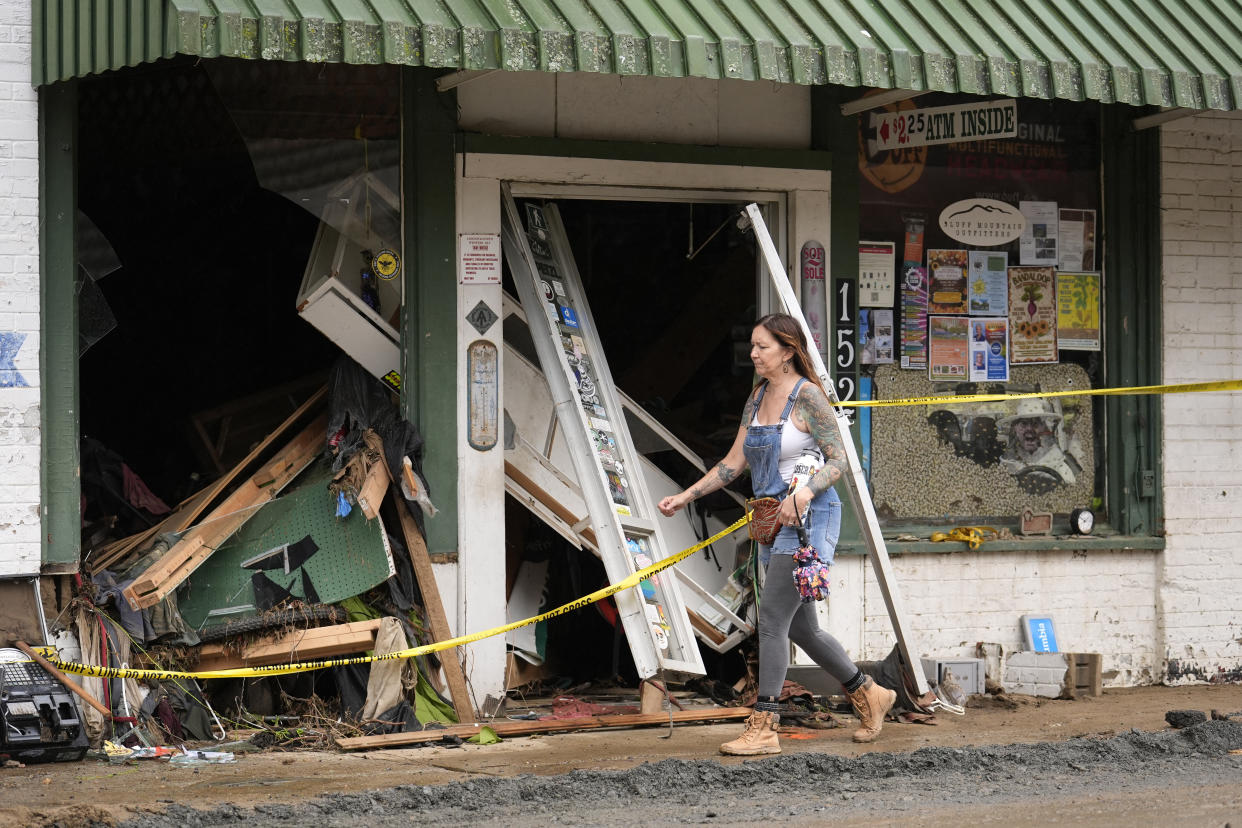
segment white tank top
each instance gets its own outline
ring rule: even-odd
[[[808,449],[819,449],[811,435],[799,429],[792,423],[792,411],[790,418],[786,420],[782,428],[781,441],[781,448],[778,468],[781,478],[787,483],[792,479],[794,467],[799,456]],[[752,418],[752,425],[759,426],[756,408],[756,412]]]
[[[795,463],[804,451],[818,447],[811,435],[798,429],[793,423],[791,418],[783,425],[779,468],[779,472],[782,479],[788,483],[792,478]]]

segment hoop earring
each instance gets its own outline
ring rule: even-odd
[[[788,374],[790,370],[790,361],[786,360],[783,364],[782,373]]]

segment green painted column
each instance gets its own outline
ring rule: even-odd
[[[402,74],[402,218],[404,226],[404,301],[402,313],[403,368],[402,405],[404,415],[418,426],[425,440],[424,471],[433,501],[440,510],[436,517],[426,521],[429,551],[434,560],[454,560],[457,554],[457,487],[457,310],[455,200],[456,94],[437,92],[431,70],[408,68]]]
[[[1103,179],[1105,280],[1104,305],[1105,376],[1108,387],[1153,385],[1161,383],[1161,281],[1160,158],[1158,129],[1134,130],[1131,123],[1142,111],[1124,104],[1102,107],[1101,124]],[[1097,421],[1102,410],[1106,414],[1107,522],[1126,535],[1155,534],[1163,529],[1161,486],[1161,403],[1158,395],[1110,396],[1095,404]]]
[[[39,89],[40,274],[41,478],[42,563],[44,572],[72,572],[78,569],[80,550],[80,484],[78,430],[78,317],[75,285],[78,271],[75,237],[75,220],[77,209],[77,81],[67,81]]]

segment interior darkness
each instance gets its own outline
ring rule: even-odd
[[[213,61],[211,75],[202,63],[165,61],[81,81],[79,124],[79,205],[112,245],[122,266],[98,282],[118,326],[88,349],[80,361],[81,430],[117,452],[156,494],[172,505],[199,486],[190,475],[217,476],[190,421],[192,414],[326,371],[340,350],[296,313],[295,301],[317,224],[316,216],[259,184],[239,128],[242,123],[250,136],[349,138],[363,122],[369,135],[396,134],[395,74],[387,85],[364,68]],[[230,107],[224,106],[220,86],[230,94]]]

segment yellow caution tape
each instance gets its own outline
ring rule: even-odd
[[[625,589],[636,587],[640,581],[671,567],[698,551],[736,531],[750,521],[752,515],[748,513],[733,524],[710,538],[634,573],[622,580],[543,614],[473,634],[386,654],[199,672],[115,668],[67,662],[50,656],[48,660],[64,672],[87,676],[108,678],[161,679],[183,678],[204,679],[274,676],[338,666],[404,659],[441,651],[468,644],[580,609]],[[1072,396],[1161,394],[1224,391],[1242,391],[1242,380],[1225,381],[1016,394],[984,394],[863,401],[845,401],[836,403],[843,407],[882,407],[1002,401],[1021,399]],[[965,541],[973,550],[989,538],[983,535],[988,531],[995,538],[996,530],[991,527],[957,527],[949,533],[933,533],[932,541]]]
[[[743,527],[751,519],[749,514],[711,537],[628,576],[622,580],[545,613],[480,632],[386,654],[322,660],[255,667],[196,672],[116,668],[65,662],[55,658],[48,659],[64,672],[93,677],[148,679],[162,680],[178,678],[209,679],[274,676],[332,667],[391,660],[400,660],[436,652],[471,643],[548,619],[567,614],[599,601],[625,589],[637,587],[641,581],[674,565]]]
[[[970,549],[974,550],[987,540],[995,540],[998,536],[998,532],[995,528],[988,526],[974,526],[972,527],[956,527],[947,533],[937,532],[931,534],[930,540],[934,542],[954,541],[967,543]]]
[[[947,404],[957,405],[963,403],[1009,401],[1027,398],[1044,398],[1076,396],[1140,395],[1234,391],[1242,391],[1242,380],[1221,381],[1114,388],[1089,389],[1011,394],[980,394],[955,396],[947,395],[928,397],[861,401],[841,401],[836,404],[842,407],[882,407]]]

